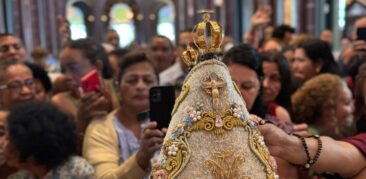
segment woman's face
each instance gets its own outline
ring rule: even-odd
[[[247,107],[248,111],[250,111],[259,92],[260,86],[259,80],[257,75],[255,71],[245,66],[238,64],[230,64],[228,67],[233,81],[236,83],[243,97]]]
[[[68,89],[75,90],[77,90],[80,86],[80,79],[85,75],[95,69],[95,66],[91,64],[89,60],[85,57],[84,56],[80,50],[76,49],[68,48],[64,48],[61,52],[59,58],[60,62],[65,78]]]
[[[279,70],[278,64],[274,62],[271,62],[263,61],[262,68],[263,68],[264,78],[262,82],[263,90],[263,95],[262,93],[264,105],[265,104],[268,104],[275,101],[281,90],[281,78]]]
[[[338,119],[338,123],[343,124],[347,124],[347,119],[348,119],[353,116],[352,115],[354,111],[354,102],[352,96],[352,94],[348,87],[345,85],[344,85],[341,91],[341,93],[337,102],[336,107],[336,114],[335,114]]]
[[[306,56],[305,51],[301,48],[297,48],[295,51],[294,59],[292,63],[291,62],[292,73],[295,78],[301,79],[305,81],[313,77],[317,74],[317,69],[316,71],[317,66],[311,61],[311,59]]]
[[[153,67],[150,63],[146,62],[142,62],[133,65],[127,68],[121,80],[120,84],[120,88],[121,106],[128,106],[134,109],[138,112],[146,111],[149,107],[149,89],[154,86],[158,84],[157,78],[154,71]]]
[[[3,80],[1,80],[0,84],[3,88],[0,89],[1,104],[2,104],[4,108],[9,108],[19,103],[29,101],[34,99],[35,90],[34,86],[34,81],[32,73],[30,69],[26,66],[22,64],[16,64],[9,67],[8,68],[5,72]]]

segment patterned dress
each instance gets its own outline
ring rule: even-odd
[[[72,156],[68,161],[62,165],[54,169],[49,171],[43,179],[90,179],[94,178],[94,168],[83,158],[76,156]],[[23,170],[21,170],[12,175],[7,178],[10,179],[37,179],[37,177],[35,176],[30,172]]]

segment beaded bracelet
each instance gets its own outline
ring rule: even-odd
[[[319,157],[321,152],[322,146],[322,142],[319,135],[315,135],[309,136],[317,140],[318,142],[318,148],[315,155],[313,159],[311,159],[307,144],[306,143],[305,138],[301,136],[296,134],[292,134],[300,139],[304,148],[305,153],[307,158],[307,161],[304,166],[307,170],[308,169],[314,164],[315,164]]]

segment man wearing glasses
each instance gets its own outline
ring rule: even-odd
[[[6,60],[1,59],[0,62],[0,178],[5,178],[17,170],[15,168],[11,168],[7,165],[5,160],[3,151],[4,133],[4,127],[5,119],[7,115],[7,111],[17,104],[22,102],[29,101],[34,99],[35,87],[32,73],[30,69],[25,65],[12,60],[4,59]]]
[[[34,99],[34,81],[33,77],[32,72],[27,66],[21,63],[16,62],[14,61],[6,60],[4,61],[0,61],[0,110],[7,110],[16,104],[19,103],[32,100]]]

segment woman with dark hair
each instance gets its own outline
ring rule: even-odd
[[[22,63],[18,63],[10,60],[0,61],[0,110],[8,111],[16,104],[34,100],[35,92],[35,85],[33,75],[31,70],[26,65]]]
[[[94,70],[98,70],[101,79],[105,79],[111,76],[107,75],[108,59],[103,47],[95,41],[91,39],[81,39],[73,41],[69,41],[60,52],[59,59],[64,75],[65,80],[69,90],[68,92],[58,93],[52,97],[52,102],[75,121],[78,118],[77,113],[79,108],[84,105],[92,106],[97,109],[97,108],[110,111],[112,107],[106,103],[112,101],[113,108],[118,108],[118,100],[113,98],[105,100],[106,94],[113,93],[117,93],[112,80],[101,80],[99,91],[90,93],[84,96],[82,94],[80,81],[82,77]],[[91,114],[91,110],[83,115]],[[88,100],[88,104],[84,103]]]
[[[260,117],[265,118],[266,110],[263,105],[260,84],[263,74],[260,64],[258,52],[248,44],[240,44],[230,49],[223,57],[223,61],[228,67],[233,81],[237,84],[246,104],[249,113],[254,114]]]
[[[295,51],[295,56],[294,60],[291,65],[293,77],[296,80],[304,82],[317,75],[322,73],[326,73],[339,74],[339,70],[332,53],[330,45],[328,43],[318,39],[309,39],[309,40],[301,42],[297,47]]]
[[[110,113],[106,118],[99,120],[93,120],[88,127],[85,135],[83,149],[83,156],[96,168],[96,178],[142,178],[148,175],[148,169],[150,165],[150,161],[156,151],[160,149],[164,135],[162,131],[156,128],[156,122],[150,122],[142,121],[137,119],[138,114],[145,112],[149,109],[149,89],[158,84],[158,76],[151,61],[147,58],[146,53],[137,51],[126,54],[120,66],[119,83],[120,108]]]
[[[232,48],[225,54],[223,58],[223,62],[227,65],[231,76],[233,81],[237,84],[242,96],[243,96],[245,103],[249,113],[254,114],[262,118],[265,118],[267,113],[267,109],[264,105],[262,97],[261,82],[263,78],[263,74],[261,65],[260,61],[260,57],[256,50],[247,44],[240,44]],[[276,159],[279,167],[278,171],[281,178],[294,178],[297,174],[296,168],[294,168],[287,163]],[[270,119],[274,122],[287,132],[293,132],[302,134],[302,136],[307,129],[307,126],[301,125],[296,125],[294,126],[283,123],[276,122],[277,120]]]
[[[93,178],[94,169],[90,166],[86,160],[80,157],[72,156],[76,148],[76,133],[74,132],[74,126],[67,116],[51,104],[45,103],[27,102],[16,106],[11,110],[6,122],[5,156],[7,163],[12,166],[26,171],[20,171],[10,176],[9,179],[46,178]]]
[[[4,158],[4,151],[1,147],[2,147],[5,140],[5,123],[8,112],[10,110],[17,104],[25,102],[34,100],[35,94],[35,87],[32,72],[27,66],[22,63],[19,63],[12,60],[5,60],[0,62],[0,145],[0,178],[5,178],[16,170],[15,168],[8,166]]]
[[[31,69],[35,82],[35,100],[41,102],[45,102],[49,100],[50,95],[52,88],[52,83],[47,73],[43,68],[36,64],[26,63],[27,67]]]
[[[261,66],[264,76],[262,81],[262,85],[263,91],[262,96],[264,104],[267,108],[268,114],[275,117],[280,120],[287,121],[291,121],[289,114],[287,109],[290,109],[290,95],[291,79],[291,75],[290,68],[288,62],[282,54],[278,52],[272,51],[270,52],[265,52],[260,55],[261,62]]]

